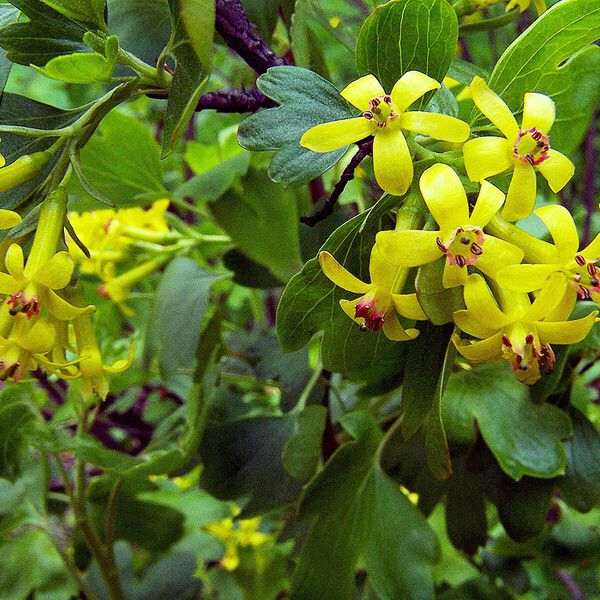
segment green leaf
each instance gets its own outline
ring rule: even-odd
[[[154,64],[170,39],[172,24],[168,1],[164,0],[108,0],[108,24],[110,32],[118,37],[120,46],[149,64]],[[122,69],[124,73],[130,74],[126,69]]]
[[[73,19],[58,12],[40,0],[12,0],[11,4],[29,17],[29,21],[22,21],[14,23],[0,29],[0,46],[6,50],[8,59],[19,64],[43,66],[52,58],[73,52],[83,52],[90,49],[81,41],[87,28]]]
[[[118,41],[115,35],[106,39],[105,56],[97,52],[75,53],[68,55],[56,57],[50,60],[44,68],[35,67],[42,75],[69,83],[82,84],[88,84],[96,82],[109,82],[115,69],[118,46]]]
[[[248,257],[266,267],[277,277],[283,281],[287,281],[303,266],[299,246],[297,195],[293,190],[284,190],[268,180],[264,172],[252,169],[242,181],[243,191],[229,190],[216,201],[210,204],[210,209],[218,225],[232,238],[238,248]]]
[[[322,406],[308,405],[298,416],[296,429],[286,444],[283,451],[283,464],[289,474],[296,479],[303,482],[308,481],[316,471],[321,458],[321,443],[323,432],[325,426],[326,408]]]
[[[359,34],[356,47],[356,60],[360,74],[374,73],[389,94],[398,79],[407,71],[416,70],[425,73],[440,82],[446,74],[456,50],[458,35],[458,26],[456,14],[448,2],[441,0],[393,0],[378,8],[365,20]],[[421,100],[418,105],[423,106],[426,100]]]
[[[106,5],[106,0],[42,0],[42,2],[62,14],[75,20],[103,27],[105,26],[104,17],[104,13]]]
[[[164,122],[162,150],[162,159],[169,154],[177,141],[183,134],[195,111],[198,100],[208,79],[214,27],[214,1],[204,0],[169,0],[174,30],[170,53],[176,65],[168,99]]]
[[[557,118],[551,130],[552,146],[566,153],[574,151],[581,141],[589,122],[592,111],[598,100],[600,87],[600,48],[592,44],[600,38],[600,8],[596,0],[563,0],[553,6],[509,46],[497,62],[489,81],[490,87],[501,96],[513,111],[520,112],[523,106],[523,97],[526,92],[539,92],[549,95],[555,101]]]
[[[167,383],[176,376],[181,369],[191,372],[194,368],[196,351],[200,337],[201,326],[208,307],[211,286],[224,276],[206,271],[190,258],[184,257],[177,257],[168,264],[156,291],[151,321],[149,325],[148,334],[157,356],[161,375]]]
[[[571,409],[571,415],[574,431],[573,437],[565,442],[568,455],[565,476],[558,481],[562,497],[570,505],[580,512],[589,512],[600,500],[600,434],[595,426],[577,410]]]
[[[375,462],[375,455],[381,440],[381,433],[373,418],[366,414],[357,412],[346,415],[341,422],[355,439],[340,448],[323,469],[305,488],[300,508],[300,519],[314,518],[313,523],[300,555],[292,586],[291,600],[348,600],[353,597],[355,571],[359,558],[363,556],[374,587],[383,600],[394,600],[399,597],[409,600],[433,598],[433,584],[430,566],[440,557],[437,541],[423,517]]]
[[[29,404],[23,401],[14,401],[0,407],[0,477],[13,481],[20,474],[22,454],[27,446],[27,431],[37,419],[37,415]]]
[[[292,502],[300,495],[301,485],[286,472],[281,459],[284,448],[296,427],[295,419],[293,415],[282,417],[254,417],[240,419],[220,424],[208,424],[200,451],[203,467],[199,485],[204,489],[221,500],[235,500],[243,506],[243,517],[251,517]]]
[[[298,67],[282,66],[272,68],[258,79],[257,85],[264,94],[278,103],[279,107],[258,112],[242,122],[239,129],[238,138],[241,145],[248,150],[257,151],[276,150],[269,169],[269,175],[273,181],[282,183],[287,186],[304,183],[320,175],[336,163],[345,153],[347,146],[331,152],[323,153],[312,152],[299,145],[299,140],[308,129],[318,124],[351,117],[347,104],[333,85],[312,71]]]
[[[486,80],[489,78],[489,74],[484,71],[477,65],[454,56],[447,73],[448,76],[468,86],[476,75]]]
[[[279,303],[277,317],[277,333],[283,349],[289,351],[304,347],[319,331],[324,331],[321,352],[324,369],[345,373],[359,379],[371,369],[377,367],[384,359],[393,363],[404,350],[404,343],[389,341],[382,332],[361,332],[354,321],[343,312],[339,305],[339,299],[349,298],[350,294],[333,284],[321,271],[316,257],[307,262],[299,273],[290,280]],[[343,266],[362,280],[368,280],[368,269],[370,253],[375,241],[375,235],[383,226],[383,216],[388,209],[383,203],[379,208],[357,216],[336,229],[321,249],[331,252]],[[368,216],[368,224],[361,229]]]
[[[262,35],[269,40],[273,34],[278,19],[278,15],[280,0],[242,0],[242,4],[249,18],[250,22],[257,26]]]
[[[442,411],[445,428],[449,438],[464,443],[475,442],[475,420],[483,438],[505,473],[517,481],[524,475],[541,478],[551,478],[565,473],[567,453],[562,441],[573,434],[570,419],[563,411],[549,404],[533,404],[530,399],[527,386],[516,381],[512,372],[507,366],[488,365],[457,373],[450,377],[443,399]]]
[[[160,162],[160,149],[145,125],[133,117],[117,111],[112,111],[102,121],[97,132],[81,150],[81,167],[86,178],[99,192],[115,203],[118,208],[147,204],[143,196],[150,194],[155,195],[165,191],[162,180],[162,168]],[[73,209],[80,211],[99,206],[81,187],[71,190],[86,201],[73,204]]]

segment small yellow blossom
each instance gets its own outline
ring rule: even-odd
[[[497,271],[507,265],[518,263],[523,259],[523,251],[512,244],[484,233],[483,229],[495,215],[504,202],[504,194],[493,185],[484,181],[471,215],[466,193],[458,175],[448,165],[435,164],[424,172],[419,183],[422,195],[433,217],[439,226],[439,230],[399,230],[378,232],[376,239],[386,260],[393,264],[408,267],[420,266],[446,255],[446,263],[443,275],[443,285],[448,288],[464,284],[468,274],[466,267],[476,265],[482,272],[493,277]]]
[[[362,112],[362,116],[321,124],[311,128],[301,137],[300,144],[308,149],[319,152],[328,152],[370,136],[374,136],[373,151],[373,165],[377,182],[384,191],[396,195],[403,195],[411,184],[413,177],[413,164],[409,148],[403,132],[407,131],[428,136],[440,141],[463,142],[470,136],[469,125],[453,117],[436,113],[406,110],[426,93],[439,88],[440,84],[429,76],[416,71],[409,71],[400,78],[388,96],[374,75],[367,75],[349,84],[340,94]]]
[[[536,169],[546,178],[552,191],[557,192],[563,188],[574,174],[574,166],[568,158],[550,146],[549,132],[555,120],[555,105],[550,97],[539,93],[526,93],[524,99],[523,117],[520,127],[505,102],[488,87],[484,80],[476,76],[470,85],[472,97],[479,110],[497,127],[504,137],[485,136],[469,140],[463,147],[465,167],[470,180],[478,182],[504,172],[513,171],[504,208],[501,215],[505,220],[514,221],[529,216],[534,208],[536,196]]]
[[[392,265],[385,259],[376,244],[372,249],[369,266],[371,283],[367,283],[360,280],[339,264],[329,252],[319,252],[319,262],[324,273],[330,280],[343,289],[363,295],[355,300],[340,300],[340,304],[345,313],[355,321],[362,330],[382,331],[390,340],[404,341],[416,338],[420,331],[413,328],[405,330],[398,319],[396,312],[411,320],[426,320],[427,318],[417,301],[416,294],[399,294],[407,278],[408,270]]]
[[[476,274],[469,277],[464,289],[465,309],[454,312],[454,321],[461,330],[482,341],[467,342],[454,335],[453,340],[459,353],[473,363],[485,362],[504,358],[509,361],[517,379],[527,384],[534,384],[540,377],[540,367],[550,373],[554,365],[554,355],[550,344],[573,344],[579,342],[588,334],[596,319],[598,311],[594,311],[584,318],[570,321],[545,321],[560,299],[556,294],[563,283],[553,275],[531,304],[528,294],[498,291],[503,309],[499,308],[484,279]]]
[[[569,211],[562,206],[552,205],[535,210],[535,214],[543,220],[552,236],[556,251],[552,262],[516,265],[507,267],[498,273],[498,283],[510,290],[521,292],[531,292],[542,288],[546,281],[554,274],[559,274],[559,278],[563,283],[563,289],[557,289],[557,295],[563,299],[560,305],[560,316],[569,317],[577,298],[593,300],[600,305],[600,233],[585,249],[579,250],[579,238],[576,226]]]

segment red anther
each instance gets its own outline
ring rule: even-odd
[[[479,244],[475,243],[473,243],[470,248],[471,253],[477,256],[480,256],[483,252],[483,250]]]
[[[582,286],[578,286],[577,290],[578,292],[579,298],[583,300],[588,300],[591,298],[590,291],[586,288]]]
[[[594,277],[590,279],[590,285],[593,287],[598,287],[598,286],[600,282],[597,277]]]
[[[532,333],[531,333],[527,335],[525,339],[525,343],[529,345],[534,343],[534,337]]]
[[[373,108],[379,105],[380,104],[380,100],[378,97],[374,97],[369,101],[369,105]]]
[[[573,280],[575,283],[579,283],[581,281],[582,277],[580,273],[577,273],[573,274]]]
[[[457,255],[455,258],[456,262],[457,265],[462,268],[465,267],[466,263],[466,261],[465,257],[461,255]]]
[[[391,96],[389,95],[385,95],[383,99],[387,104],[391,104],[392,100]]]
[[[586,259],[581,255],[579,254],[575,256],[575,262],[580,266],[581,266],[585,265],[586,261]]]
[[[442,242],[439,236],[438,238],[437,236],[436,241],[437,245],[440,250],[444,253],[446,253],[448,249],[447,248]]]
[[[535,160],[532,154],[527,154],[525,157],[525,158],[530,165],[534,166],[535,164]]]
[[[370,327],[373,331],[377,331],[381,330],[384,324],[384,317],[382,316],[376,316],[376,317],[370,320]]]
[[[591,276],[595,276],[597,272],[597,268],[595,264],[593,263],[588,263],[587,268],[588,272]]]
[[[502,334],[502,341],[503,345],[509,348],[513,347],[512,346],[512,344],[509,338],[505,333],[503,336]]]
[[[374,117],[372,112],[370,111],[364,111],[363,113],[363,117],[369,120],[372,120]]]

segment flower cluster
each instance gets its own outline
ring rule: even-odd
[[[475,363],[505,358],[519,380],[531,385],[554,366],[554,355],[551,344],[572,344],[584,339],[597,319],[598,310],[580,319],[568,320],[577,298],[600,300],[600,235],[581,251],[576,227],[569,212],[562,206],[548,206],[535,211],[551,233],[553,244],[539,240],[510,222],[529,216],[534,208],[536,192],[536,169],[546,178],[553,192],[563,188],[572,176],[575,168],[569,159],[550,146],[549,132],[555,117],[553,100],[539,93],[525,94],[522,123],[518,125],[509,107],[477,76],[469,87],[475,104],[503,136],[475,137],[464,144],[464,164],[468,178],[479,184],[479,193],[471,204],[459,175],[448,164],[438,163],[425,170],[419,180],[420,195],[431,218],[427,224],[414,221],[413,193],[398,211],[395,230],[378,232],[371,254],[369,284],[354,277],[326,251],[318,257],[324,274],[342,289],[362,295],[355,300],[341,300],[341,308],[364,330],[382,331],[389,339],[403,341],[414,339],[419,330],[410,326],[414,321],[428,319],[419,302],[418,290],[408,288],[410,269],[443,260],[443,288],[462,287],[465,308],[454,311],[454,324],[464,335],[455,334],[452,340],[463,357]],[[396,144],[386,144],[387,157],[374,153],[376,179],[388,191],[407,190],[412,178],[412,162],[404,150],[403,131],[412,120],[402,121],[408,104],[435,86],[415,74],[406,74],[398,83],[384,119],[371,115],[386,99],[372,98],[362,120],[377,127],[369,132],[377,138],[389,126],[395,129]],[[345,133],[344,144],[352,139],[342,122],[315,127],[305,134],[302,143],[315,148],[324,131],[330,148],[336,131]],[[373,79],[362,78],[341,93],[358,106],[375,89]],[[513,173],[506,194],[486,179],[501,173]],[[358,139],[368,130],[358,117],[352,125]],[[442,128],[458,132],[459,128],[447,116]],[[410,93],[406,91],[407,77],[416,85]],[[398,176],[400,183],[392,183],[399,164],[403,165]],[[436,131],[437,140],[453,137]],[[385,177],[381,177],[382,166],[387,164]]]

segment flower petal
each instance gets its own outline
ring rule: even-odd
[[[418,336],[419,332],[417,329],[409,329],[405,330],[400,323],[395,313],[393,311],[386,314],[383,326],[383,331],[388,339],[396,341],[406,341],[414,339]]]
[[[572,286],[568,286],[561,300],[551,312],[545,317],[548,322],[567,320],[570,317],[578,297],[576,291]]]
[[[404,135],[400,129],[387,127],[378,130],[375,135],[373,149],[373,162],[375,177],[378,184],[382,189],[390,194],[400,196],[406,192],[413,179],[413,163]]]
[[[42,304],[46,307],[50,315],[59,320],[64,321],[70,321],[82,315],[93,313],[97,308],[93,305],[89,305],[85,307],[77,307],[71,304],[62,298],[55,292],[50,289],[45,289],[41,295]]]
[[[485,227],[496,214],[504,202],[505,196],[502,191],[487,181],[482,181],[480,191],[468,223],[475,226]]]
[[[352,82],[340,92],[341,96],[361,111],[366,111],[369,107],[369,100],[378,96],[384,95],[385,91],[375,76],[370,73]]]
[[[496,334],[499,328],[492,328],[482,324],[476,316],[469,310],[459,310],[454,312],[453,317],[454,321],[458,328],[469,335],[480,339],[484,339],[492,336]]]
[[[324,251],[319,253],[318,260],[324,274],[334,283],[338,286],[348,291],[355,293],[366,293],[371,286],[357,278],[341,265],[337,261],[329,252]]]
[[[536,210],[535,213],[544,223],[548,229],[552,237],[558,252],[559,260],[562,262],[573,259],[577,253],[579,246],[579,237],[576,226],[570,213],[565,207],[558,205],[549,205]]]
[[[35,322],[29,331],[19,338],[18,342],[21,347],[33,354],[43,354],[49,351],[53,346],[56,336],[54,328],[47,318],[43,317]]]
[[[371,286],[384,293],[390,293],[399,280],[405,281],[407,279],[398,271],[403,268],[390,262],[382,252],[379,246],[375,244],[371,252],[369,266]],[[407,274],[409,269],[405,269]]]
[[[311,150],[318,152],[329,152],[360,140],[374,133],[376,126],[370,121],[361,116],[359,117],[334,121],[317,125],[305,132],[300,140],[300,145]]]
[[[11,295],[15,294],[20,291],[21,287],[20,282],[18,281],[10,275],[0,272],[0,294],[5,295]]]
[[[581,251],[581,253],[587,260],[591,260],[595,261],[600,258],[600,233],[595,238],[586,248]]]
[[[457,265],[450,265],[447,261],[444,266],[442,281],[443,287],[448,289],[449,288],[465,285],[468,277],[468,273],[466,267],[460,267]]]
[[[5,258],[5,265],[8,272],[11,275],[16,279],[23,279],[24,261],[24,257],[22,247],[17,244],[12,244],[7,251]]]
[[[595,322],[598,311],[592,311],[589,315],[583,318],[570,321],[556,322],[548,322],[542,321],[535,323],[540,337],[543,343],[566,344],[572,344],[577,343],[584,339],[591,329]]]
[[[566,156],[554,149],[548,150],[548,158],[538,165],[537,168],[547,181],[552,191],[557,192],[561,190],[568,182],[574,174],[575,168],[572,162]]]
[[[458,175],[450,166],[439,163],[427,169],[420,178],[419,186],[424,199],[432,215],[442,230],[451,229],[466,225],[469,220],[469,208],[465,191]]]
[[[517,136],[519,128],[513,115],[506,103],[495,93],[491,90],[482,78],[475,76],[470,85],[471,94],[476,105],[479,109],[502,133],[507,139],[512,140]]]
[[[513,168],[512,147],[510,143],[507,139],[500,137],[494,137],[490,136],[477,138],[467,141],[463,147],[463,153],[465,166],[469,179],[477,182]]]
[[[127,359],[120,359],[116,361],[111,365],[103,365],[103,369],[105,372],[113,374],[120,373],[128,369],[133,363],[135,356],[135,349],[134,344],[131,344],[129,350]]]
[[[412,111],[403,113],[400,117],[400,126],[404,129],[427,136],[437,140],[460,143],[468,139],[470,132],[470,128],[468,124],[456,118],[446,115],[422,111]]]
[[[409,230],[401,231],[382,231],[377,234],[376,238],[376,242],[385,256],[391,263],[407,267],[425,264],[438,258],[442,255],[442,251],[438,247],[436,242],[439,232],[435,231]]]
[[[72,276],[74,268],[74,261],[67,251],[62,251],[57,253],[33,275],[32,280],[49,289],[62,289],[68,285]]]
[[[13,211],[4,209],[0,209],[0,229],[7,229],[12,227],[16,225],[21,222],[21,218],[19,214]]]
[[[464,288],[464,299],[466,307],[481,324],[486,325],[493,324],[496,331],[501,328],[508,322],[508,318],[500,309],[484,278],[477,274],[469,276]]]
[[[496,274],[496,280],[500,286],[515,291],[526,293],[541,289],[548,278],[553,273],[561,271],[563,265],[557,264],[516,264],[505,267]]]
[[[402,316],[412,320],[427,320],[428,318],[425,314],[418,301],[416,294],[391,294],[392,301],[397,312]]]
[[[342,299],[339,302],[340,306],[345,313],[355,322],[359,322],[355,316],[355,312],[356,306],[360,300],[360,297],[354,300],[350,300]],[[361,323],[365,319],[360,318]]]
[[[508,221],[514,221],[525,218],[530,215],[534,208],[536,197],[536,179],[535,172],[532,166],[517,159],[514,163],[514,173],[510,183],[505,205],[501,214],[502,218]]]
[[[397,81],[391,93],[392,100],[397,110],[402,113],[412,104],[430,90],[438,89],[440,85],[436,80],[418,71],[408,71]]]
[[[502,358],[502,331],[481,341],[466,345],[460,344],[458,336],[453,336],[452,339],[459,353],[469,361],[475,363],[485,362]]]
[[[553,311],[562,300],[567,290],[568,283],[562,272],[558,272],[550,275],[548,279],[537,295],[530,308],[527,310],[523,319],[534,322],[546,318],[548,314]]]
[[[510,243],[484,233],[485,239],[483,246],[483,254],[478,257],[477,264],[481,271],[496,280],[497,274],[500,270],[509,265],[518,264],[522,261],[524,254],[523,250]]]
[[[535,128],[547,135],[554,122],[555,118],[555,105],[552,99],[548,95],[537,93],[526,93],[524,97],[524,103],[522,124],[521,129],[526,130],[531,128]]]

